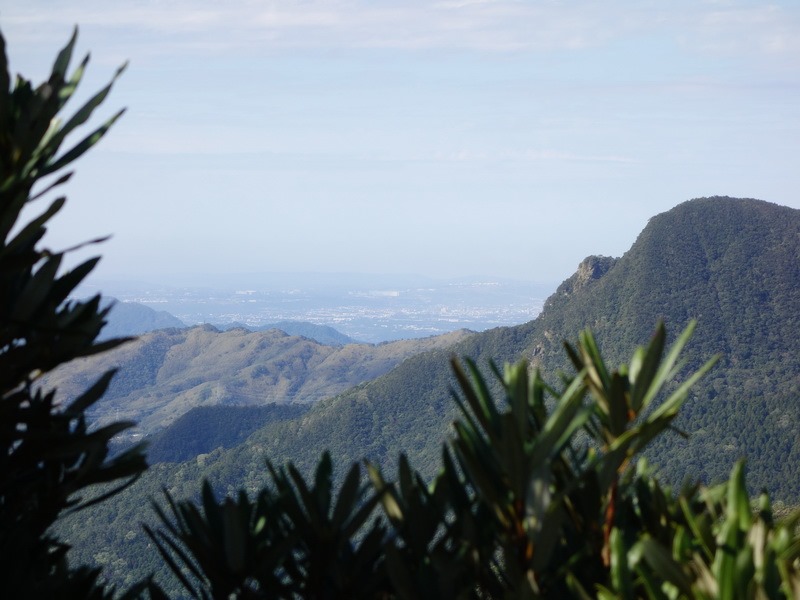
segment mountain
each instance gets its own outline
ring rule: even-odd
[[[289,335],[306,337],[322,344],[334,346],[342,346],[357,342],[334,328],[329,326],[321,325],[300,321],[281,321],[279,322],[257,326],[249,326],[238,322],[214,325],[220,330],[225,331],[232,329],[242,328],[252,331],[267,331],[273,329],[277,329]]]
[[[168,329],[147,333],[110,352],[73,362],[47,376],[42,383],[43,387],[56,387],[61,398],[75,397],[108,369],[118,369],[100,406],[91,415],[100,424],[119,419],[131,420],[139,424],[134,436],[150,434],[168,426],[191,409],[200,406],[261,406],[272,403],[313,402],[335,395],[359,383],[382,375],[408,357],[430,349],[447,347],[472,334],[463,330],[440,336],[375,345],[357,344],[335,347],[275,330],[256,332],[238,329],[221,332],[211,325],[182,329]]]
[[[159,464],[121,495],[65,525],[80,560],[92,560],[101,544],[109,574],[120,579],[148,572],[147,542],[138,526],[142,497],[156,497],[165,483],[176,497],[196,496],[201,478],[208,477],[220,493],[232,493],[241,486],[252,492],[266,483],[264,463],[266,456],[278,464],[291,459],[307,474],[325,448],[330,449],[338,468],[365,457],[384,466],[392,478],[397,453],[406,451],[413,466],[430,476],[438,467],[441,444],[456,413],[448,391],[452,383],[448,363],[453,353],[475,359],[484,368],[491,358],[500,364],[522,358],[543,370],[546,378],[555,383],[557,370],[566,368],[561,340],[573,340],[586,325],[593,329],[609,364],[629,359],[634,346],[645,343],[659,318],[665,321],[673,338],[691,318],[699,321],[696,333],[685,353],[688,369],[695,368],[715,353],[722,353],[720,364],[697,386],[685,405],[678,426],[689,435],[688,441],[674,434],[650,449],[649,456],[667,480],[678,483],[688,475],[710,482],[725,478],[737,457],[748,456],[749,481],[755,488],[767,487],[777,499],[796,504],[800,501],[800,339],[797,335],[800,306],[800,211],[760,201],[716,197],[693,200],[651,219],[628,252],[619,258],[588,257],[548,300],[541,315],[531,323],[474,334],[448,349],[435,349],[409,358],[377,379],[360,384],[338,396],[318,402],[299,418],[270,422],[233,448],[215,450],[199,459],[178,464]]]
[[[299,421],[270,426],[252,436],[250,442],[278,460],[285,456],[309,468],[317,456],[302,449],[329,447],[346,461],[365,455],[379,463],[391,466],[399,450],[406,451],[416,467],[432,475],[438,463],[439,443],[455,413],[447,391],[451,385],[448,362],[451,352],[472,358],[485,367],[490,359],[500,364],[525,358],[555,383],[557,371],[569,368],[561,342],[575,339],[585,326],[592,328],[611,365],[627,360],[635,346],[645,344],[659,319],[665,321],[673,338],[693,318],[699,325],[685,355],[688,369],[697,368],[714,354],[722,355],[719,364],[695,389],[676,424],[690,436],[687,441],[676,435],[663,438],[648,452],[666,479],[677,484],[689,475],[710,482],[725,478],[732,463],[741,456],[747,457],[753,489],[768,487],[776,496],[796,503],[800,498],[800,400],[800,337],[800,211],[756,200],[708,198],[687,202],[651,219],[629,251],[622,258],[590,257],[551,295],[538,319],[517,327],[501,328],[473,336],[448,351],[434,351],[411,359],[384,376],[316,406]],[[231,462],[247,465],[251,447],[233,449]],[[225,483],[252,472],[242,468]]]
[[[187,326],[180,319],[165,311],[157,311],[145,305],[134,302],[123,302],[110,297],[103,297],[102,306],[111,305],[111,309],[107,317],[107,323],[101,332],[100,339],[108,339],[118,337],[126,337],[166,328],[182,328]]]
[[[697,330],[685,356],[691,369],[718,352],[722,360],[697,388],[682,411],[677,426],[690,435],[689,440],[662,438],[649,452],[666,477],[677,483],[689,475],[713,482],[722,479],[735,459],[746,456],[754,490],[764,487],[795,504],[800,498],[800,338],[796,335],[800,324],[800,211],[760,201],[717,198],[692,200],[651,219],[629,252],[612,265],[593,269],[603,259],[591,258],[548,301],[541,316],[527,327],[524,353],[549,370],[564,365],[560,339],[573,339],[581,327],[590,325],[612,362],[622,360],[634,345],[643,343],[657,319],[663,319],[675,334],[691,319],[697,319]],[[599,275],[586,277],[587,270]]]
[[[147,454],[150,464],[162,462],[182,462],[212,451],[218,448],[229,448],[241,443],[252,433],[268,424],[298,417],[305,413],[311,405],[305,404],[269,404],[265,406],[201,406],[193,408],[169,426],[148,439]]]

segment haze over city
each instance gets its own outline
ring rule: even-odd
[[[693,197],[727,194],[799,207],[800,93],[800,5],[794,2],[516,2],[507,0],[450,2],[268,2],[146,1],[127,3],[9,0],[0,11],[12,69],[40,82],[47,75],[53,56],[79,24],[79,55],[91,50],[92,57],[82,89],[84,96],[104,84],[122,62],[131,61],[103,107],[105,117],[124,105],[128,111],[97,149],[80,163],[68,190],[69,208],[53,227],[49,243],[62,248],[107,232],[114,238],[94,251],[104,256],[96,278],[167,280],[179,274],[294,272],[414,273],[434,277],[486,275],[555,283],[569,275],[587,254],[622,255],[651,216]]]

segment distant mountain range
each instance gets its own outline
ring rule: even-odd
[[[378,277],[368,275],[357,277],[340,274],[279,274],[250,273],[231,277],[208,276],[205,285],[189,285],[180,277],[175,277],[169,285],[139,282],[127,284],[112,280],[86,287],[84,293],[101,289],[113,290],[118,298],[167,311],[188,324],[210,323],[222,329],[240,325],[252,330],[265,324],[326,343],[347,343],[339,338],[329,339],[330,331],[311,324],[334,327],[354,340],[375,343],[436,335],[459,329],[481,331],[503,325],[512,325],[530,320],[540,312],[544,299],[554,289],[557,282],[546,283],[482,277],[433,280],[428,278],[398,275]],[[292,329],[305,322],[305,330]]]
[[[101,304],[112,307],[107,317],[107,323],[101,333],[100,339],[134,336],[162,329],[188,327],[181,320],[166,311],[158,311],[138,302],[120,301],[111,297],[104,297]],[[215,324],[217,328],[224,331],[239,328],[251,331],[264,331],[276,329],[293,336],[302,336],[326,345],[341,346],[357,341],[343,334],[332,327],[305,322],[284,320],[279,322],[257,326],[251,326],[236,322]]]
[[[698,319],[696,335],[685,353],[688,368],[695,368],[716,353],[723,355],[719,365],[696,387],[677,424],[691,437],[665,436],[649,453],[667,479],[677,484],[686,476],[698,476],[709,482],[723,479],[736,458],[747,456],[753,488],[767,487],[779,498],[800,501],[800,338],[796,334],[800,320],[800,211],[755,200],[708,198],[688,202],[653,218],[629,251],[622,258],[590,257],[552,294],[539,318],[518,327],[500,328],[469,337],[454,348],[415,356],[382,377],[315,406],[300,420],[271,425],[219,461],[231,461],[229,475],[221,465],[219,475],[227,484],[253,473],[236,465],[251,464],[257,447],[279,461],[289,457],[308,469],[317,459],[317,449],[327,447],[344,460],[356,460],[364,455],[381,464],[391,465],[400,450],[407,452],[416,466],[431,475],[438,464],[439,445],[455,413],[447,392],[452,384],[448,363],[451,353],[472,357],[480,364],[528,359],[554,381],[557,370],[568,368],[561,341],[575,339],[582,328],[591,326],[611,365],[629,359],[634,346],[646,343],[657,321],[664,319],[673,337],[692,319]]]
[[[695,335],[685,354],[688,369],[695,368],[715,353],[722,353],[721,363],[695,388],[677,424],[690,437],[666,436],[647,453],[667,480],[677,483],[690,474],[711,482],[725,477],[736,458],[747,456],[750,485],[768,488],[778,500],[800,503],[800,291],[800,211],[760,201],[717,197],[692,200],[651,219],[629,251],[620,258],[588,257],[548,300],[541,315],[532,322],[463,337],[455,346],[434,348],[406,359],[381,376],[317,403],[301,416],[271,421],[233,448],[216,450],[178,465],[160,464],[118,497],[65,526],[81,559],[91,561],[99,535],[107,542],[106,573],[121,579],[146,573],[144,536],[139,532],[141,498],[157,496],[163,484],[179,497],[197,495],[201,478],[208,476],[219,491],[227,494],[241,487],[253,491],[265,484],[264,457],[279,463],[291,459],[306,473],[326,448],[340,467],[365,457],[384,466],[392,477],[398,452],[406,452],[413,466],[430,476],[438,468],[441,443],[456,413],[449,392],[452,382],[448,362],[453,353],[475,359],[480,365],[525,359],[555,382],[557,371],[568,367],[560,343],[575,339],[582,328],[591,327],[611,365],[629,359],[634,346],[645,343],[658,320],[663,319],[673,337],[692,319],[699,321]]]
[[[160,330],[144,334],[110,352],[73,362],[48,375],[43,382],[44,387],[56,387],[61,398],[75,397],[108,369],[115,368],[119,370],[92,416],[100,424],[119,419],[131,420],[139,424],[135,434],[148,435],[166,427],[194,407],[223,405],[252,406],[292,402],[309,403],[333,396],[360,383],[382,375],[410,356],[436,348],[446,348],[470,335],[464,330],[429,338],[406,340],[375,345],[368,344],[326,345],[304,337],[292,336],[276,329],[254,332],[239,328],[223,332],[209,325],[188,328]]]

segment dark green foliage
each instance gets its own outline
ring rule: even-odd
[[[699,477],[709,483],[727,478],[729,463],[746,456],[750,467],[751,494],[764,487],[785,501],[800,503],[800,446],[795,442],[800,419],[796,373],[800,372],[800,338],[794,334],[800,324],[800,211],[756,200],[707,197],[687,202],[651,219],[631,249],[599,278],[586,277],[597,259],[587,259],[575,274],[549,299],[540,318],[528,326],[529,340],[518,350],[549,371],[566,367],[559,344],[589,325],[612,364],[624,359],[619,350],[645,341],[653,322],[684,323],[696,318],[697,331],[685,354],[688,365],[697,368],[708,355],[721,353],[720,368],[695,388],[676,425],[690,435],[686,441],[658,440],[647,456],[661,464],[663,477],[677,484],[686,476]]]
[[[353,464],[334,499],[330,456],[324,453],[310,487],[292,464],[279,471],[268,465],[272,481],[252,502],[244,491],[219,503],[205,482],[202,503],[170,501],[171,516],[156,506],[163,528],[147,531],[183,588],[196,598],[399,598],[405,600],[452,598],[489,599],[514,598],[751,598],[790,599],[800,593],[800,512],[784,522],[775,522],[766,493],[754,512],[747,495],[742,463],[735,464],[730,481],[716,487],[689,486],[676,495],[661,486],[640,454],[652,441],[668,432],[693,386],[708,372],[715,360],[686,375],[679,357],[691,334],[693,323],[666,353],[664,328],[659,327],[647,347],[637,349],[629,362],[612,371],[602,359],[594,337],[586,330],[576,347],[566,346],[574,371],[557,391],[523,363],[495,372],[501,388],[499,399],[473,363],[453,364],[459,391],[454,397],[462,415],[455,423],[455,437],[444,447],[438,475],[429,486],[401,455],[396,483],[387,482],[377,467],[369,465],[372,491],[360,484],[358,464]],[[372,515],[377,502],[384,514]]]
[[[278,470],[268,465],[272,486],[262,489],[254,503],[241,491],[236,499],[216,500],[209,484],[204,483],[201,507],[189,502],[176,502],[167,494],[171,515],[167,516],[159,506],[155,505],[165,529],[154,531],[147,526],[147,533],[188,594],[194,598],[276,598],[341,599],[372,598],[385,587],[381,545],[385,529],[376,521],[367,527],[367,522],[379,498],[373,494],[369,498],[356,464],[350,469],[337,495],[333,494],[332,465],[329,453],[325,453],[319,463],[311,487],[291,464]]]
[[[800,305],[800,211],[755,200],[710,198],[690,201],[652,219],[632,248],[616,261],[601,257],[588,258],[546,303],[543,313],[532,323],[479,333],[459,343],[452,351],[471,358],[478,364],[512,362],[523,356],[553,379],[570,365],[561,348],[562,340],[574,338],[583,327],[590,326],[611,365],[625,360],[619,349],[644,344],[658,319],[682,325],[695,318],[698,327],[684,354],[689,367],[699,368],[706,357],[720,352],[720,368],[694,388],[675,425],[689,434],[688,439],[657,438],[646,455],[660,466],[664,479],[677,486],[688,476],[710,483],[726,480],[731,463],[744,456],[749,461],[751,494],[765,487],[779,499],[796,505],[800,500],[800,444],[796,443],[800,422],[799,388],[796,375],[800,370],[800,337],[794,335]],[[427,479],[436,473],[440,445],[455,413],[445,399],[452,380],[446,368],[450,352],[438,351],[411,358],[384,376],[312,407],[302,424],[285,424],[254,434],[271,456],[295,459],[308,473],[316,458],[306,450],[329,447],[337,457],[350,461],[365,457],[393,470],[398,452],[405,452]],[[242,452],[237,451],[230,464],[240,464]],[[697,251],[679,252],[674,248],[694,247]]]
[[[296,418],[308,411],[308,405],[288,404],[272,404],[265,406],[256,407],[242,406],[215,406],[194,408],[177,420],[170,426],[148,440],[148,458],[151,464],[162,462],[181,462],[209,452],[217,448],[230,448],[243,442],[248,436],[268,423]]]
[[[49,220],[64,206],[65,197],[59,197],[28,223],[19,223],[22,210],[68,180],[72,173],[62,171],[96,143],[120,115],[121,111],[67,150],[62,147],[66,137],[86,122],[108,93],[111,83],[91,98],[64,124],[58,115],[79,84],[89,57],[68,77],[67,71],[77,34],[57,56],[49,79],[36,88],[19,75],[12,85],[3,39],[0,35],[0,307],[0,501],[0,579],[5,597],[102,597],[106,592],[95,586],[98,570],[83,568],[70,570],[65,559],[68,546],[52,535],[50,528],[64,512],[75,512],[122,489],[146,467],[140,448],[133,448],[110,459],[107,448],[112,437],[132,424],[116,423],[97,429],[90,429],[85,412],[104,394],[113,373],[105,373],[86,392],[62,406],[54,401],[54,391],[37,388],[36,381],[43,374],[74,358],[96,354],[120,344],[124,339],[95,343],[108,310],[100,308],[100,296],[81,302],[70,300],[70,294],[95,266],[97,259],[89,260],[64,273],[62,266],[64,253],[40,246]],[[87,492],[90,486],[113,483],[101,497]]]
[[[707,357],[723,349],[719,366],[694,386],[674,424],[690,438],[673,435],[654,438],[644,455],[659,468],[659,476],[677,489],[684,479],[710,484],[727,480],[732,463],[747,457],[749,493],[754,496],[766,488],[779,503],[800,504],[800,407],[797,374],[800,370],[800,340],[792,323],[800,308],[800,211],[753,200],[715,198],[691,201],[653,219],[632,248],[620,260],[592,259],[547,302],[544,312],[532,323],[475,334],[460,342],[451,352],[472,358],[477,364],[513,362],[523,356],[543,370],[551,384],[560,381],[556,372],[573,368],[562,348],[562,340],[575,338],[585,323],[591,325],[608,364],[617,365],[626,359],[620,349],[645,342],[659,314],[678,324],[688,315],[699,317],[695,334],[683,353],[688,368],[699,368]],[[365,457],[388,473],[395,473],[401,452],[428,483],[436,476],[441,464],[441,447],[459,410],[448,399],[448,389],[455,383],[448,367],[451,351],[438,350],[411,357],[383,376],[329,400],[319,401],[302,418],[270,423],[250,436],[245,444],[179,465],[161,465],[134,488],[70,524],[69,535],[84,562],[91,563],[97,547],[110,546],[114,557],[107,568],[114,581],[127,582],[145,576],[146,546],[136,533],[140,498],[156,496],[164,484],[179,498],[194,498],[198,492],[195,482],[208,477],[217,493],[232,494],[242,486],[254,494],[263,484],[263,463],[265,455],[277,462],[292,460],[301,474],[313,473],[319,453],[326,448],[341,466]],[[720,294],[743,298],[740,306],[728,304],[710,316],[725,327],[709,328],[705,324],[708,314],[699,310]],[[670,244],[688,244],[698,235],[707,251],[684,257],[665,253]],[[749,344],[732,333],[747,314],[749,331],[762,331]],[[771,301],[752,306],[754,287],[746,282],[759,278]],[[653,286],[651,298],[636,278],[654,269],[661,277],[647,276],[647,285]],[[674,302],[670,289],[678,284],[692,293]],[[486,379],[494,394],[502,388],[492,377]],[[718,257],[715,269],[708,268],[704,256]],[[627,321],[616,318],[624,310]]]
[[[426,540],[436,548],[429,559],[425,547],[411,556],[407,549],[420,546],[415,539],[437,529],[418,524],[417,512],[408,501],[409,476],[401,467],[399,488],[387,488],[377,473],[378,488],[388,490],[383,503],[392,521],[406,532],[387,559],[396,586],[403,584],[402,598],[421,597],[429,583],[409,587],[408,574],[421,571],[436,558],[433,571],[440,597],[568,597],[583,589],[591,590],[608,579],[609,538],[619,508],[620,478],[630,462],[651,439],[668,428],[691,385],[710,367],[710,363],[685,381],[674,394],[664,397],[663,386],[677,375],[676,361],[690,332],[663,358],[664,331],[660,328],[647,349],[638,350],[629,368],[609,373],[590,334],[584,334],[577,350],[570,349],[577,375],[556,393],[536,373],[531,377],[524,363],[508,368],[502,377],[504,401],[498,403],[475,365],[468,362],[470,377],[454,362],[461,393],[455,398],[462,412],[450,450],[445,450],[443,470],[435,481],[427,503],[439,506],[438,526],[444,533]],[[630,525],[636,532],[644,526],[636,521]],[[576,444],[580,430],[589,436]],[[556,400],[550,411],[548,396]]]

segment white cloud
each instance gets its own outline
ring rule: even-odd
[[[787,10],[775,7],[733,8],[712,5],[701,9],[673,6],[669,12],[626,2],[609,3],[581,2],[563,3],[504,0],[377,2],[334,0],[311,0],[307,2],[235,0],[223,3],[204,0],[145,0],[133,3],[91,0],[78,4],[59,1],[17,0],[16,5],[5,9],[2,16],[6,26],[26,29],[28,34],[39,39],[49,31],[77,22],[84,26],[139,32],[150,43],[169,43],[174,47],[183,44],[195,50],[205,42],[212,50],[221,47],[314,48],[319,46],[345,48],[384,47],[419,49],[424,48],[464,48],[496,51],[519,50],[547,50],[591,47],[621,34],[671,23],[680,25],[684,17],[691,18],[685,24],[698,23],[697,32],[712,32],[711,41],[748,25],[762,27],[758,36],[774,41],[764,47],[775,49],[775,41],[791,39],[787,34],[794,24],[786,18]],[[153,39],[152,35],[175,36],[180,39]]]
[[[700,13],[694,22],[685,41],[689,45],[712,53],[726,55],[759,54],[771,56],[796,56],[800,51],[800,17],[797,10],[787,10],[776,5],[743,5],[737,4]]]
[[[217,53],[222,50],[251,52],[308,49],[349,49],[382,48],[414,50],[446,49],[500,52],[578,50],[601,46],[612,40],[631,35],[662,34],[682,44],[691,51],[730,54],[753,53],[794,58],[800,49],[800,7],[791,3],[765,5],[742,2],[713,3],[675,2],[665,9],[660,5],[626,1],[613,3],[498,0],[463,0],[388,2],[360,0],[231,0],[224,2],[205,0],[141,0],[134,2],[87,0],[78,4],[61,0],[10,0],[15,3],[0,12],[3,29],[13,30],[18,43],[23,39],[33,45],[65,36],[64,30],[77,23],[125,49],[129,55],[162,55],[166,53]]]

